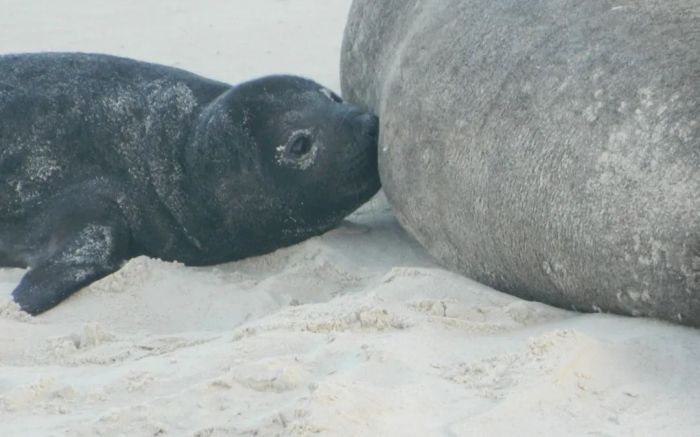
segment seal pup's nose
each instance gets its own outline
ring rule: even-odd
[[[378,117],[372,114],[366,113],[356,117],[355,121],[357,125],[356,130],[357,133],[363,136],[368,137],[375,139],[378,137],[379,127],[379,121]]]

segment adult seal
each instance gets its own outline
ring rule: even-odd
[[[342,50],[342,88],[344,97],[377,113],[381,119],[379,165],[383,187],[402,224],[443,264],[502,291],[566,308],[649,316],[700,326],[700,34],[700,3],[696,0],[641,0],[632,2],[580,0],[354,0]]]
[[[265,253],[330,230],[379,189],[376,160],[378,118],[344,102],[330,90],[307,79],[290,76],[272,76],[232,86],[172,68],[104,55],[47,53],[0,56],[0,265],[30,267],[12,295],[23,310],[34,315],[49,309],[80,288],[116,270],[130,257],[144,255],[196,265],[214,264]]]

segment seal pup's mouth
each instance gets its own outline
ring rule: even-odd
[[[371,198],[381,187],[378,163],[378,143],[375,134],[367,135],[358,148],[354,152],[352,156],[348,159],[347,170],[340,175],[342,181],[341,185],[347,187],[346,196],[348,200],[353,199],[356,204],[362,204]]]

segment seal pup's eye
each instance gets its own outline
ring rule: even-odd
[[[306,134],[299,134],[294,137],[289,143],[287,148],[287,152],[291,155],[295,157],[301,157],[309,153],[312,147],[312,144],[310,136]]]
[[[322,87],[319,91],[324,95],[331,100],[336,103],[343,103],[343,99],[333,92],[327,89],[323,88]]]
[[[276,148],[276,161],[280,166],[298,170],[305,170],[311,167],[315,162],[319,151],[319,147],[314,141],[314,137],[309,129],[293,131],[285,143]]]

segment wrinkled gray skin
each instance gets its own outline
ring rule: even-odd
[[[76,290],[114,271],[132,256],[145,255],[197,265],[213,264],[267,252],[328,231],[379,189],[376,152],[378,119],[342,101],[337,95],[309,80],[291,76],[272,76],[233,86],[209,80],[178,69],[102,55],[48,53],[0,56],[0,266],[31,267],[12,294],[23,310],[35,315],[52,307]]]
[[[342,51],[342,86],[344,97],[377,113],[381,121],[379,163],[382,185],[402,224],[442,263],[493,287],[529,299],[580,310],[650,316],[696,326],[700,325],[700,3],[696,0],[642,0],[636,1],[566,0],[354,0]]]

